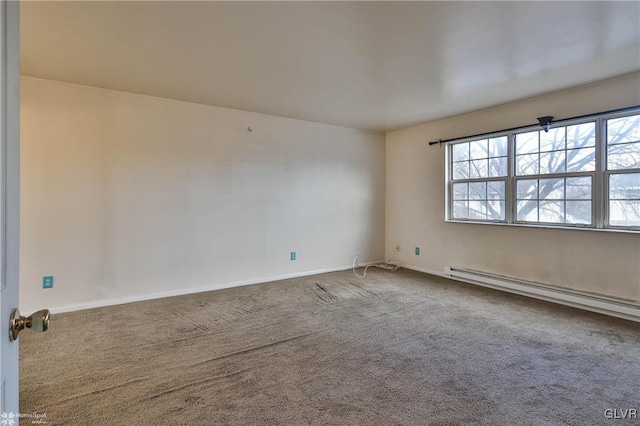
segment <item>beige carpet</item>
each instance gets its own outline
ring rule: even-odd
[[[605,409],[640,408],[640,328],[638,324],[409,271],[370,270],[365,279],[358,279],[349,271],[52,316],[51,330],[38,336],[28,332],[21,333],[21,413],[45,412],[47,424],[97,425],[344,424],[427,424],[546,425],[635,424],[639,421],[606,420]]]

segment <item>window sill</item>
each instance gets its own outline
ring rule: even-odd
[[[509,223],[503,222],[491,222],[467,220],[461,220],[445,219],[445,223],[453,223],[468,224],[483,225],[504,226],[509,227],[532,228],[555,229],[566,230],[600,232],[614,233],[631,234],[640,234],[640,229],[630,228],[632,229],[612,228],[594,228],[590,227],[568,226],[540,224]]]

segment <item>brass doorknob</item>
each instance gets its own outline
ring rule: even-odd
[[[12,310],[10,318],[10,334],[9,332],[10,341],[16,340],[21,330],[27,328],[36,332],[43,332],[48,329],[50,321],[50,312],[47,308],[34,313],[28,317],[21,316],[19,310],[16,308]]]

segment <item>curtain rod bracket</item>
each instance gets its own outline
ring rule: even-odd
[[[548,132],[550,128],[550,125],[553,119],[553,116],[544,116],[542,117],[538,117],[537,120],[538,120],[540,125],[545,132]]]

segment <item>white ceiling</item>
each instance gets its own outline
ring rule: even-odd
[[[391,130],[640,70],[640,2],[260,2],[21,2],[21,67],[24,75],[352,127],[380,131]]]

